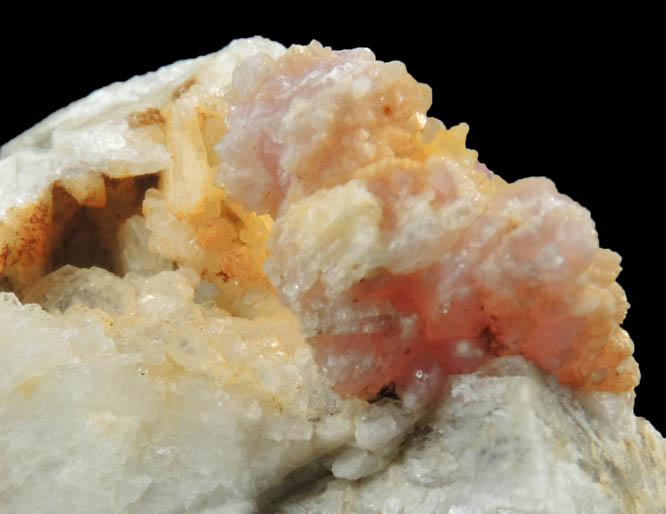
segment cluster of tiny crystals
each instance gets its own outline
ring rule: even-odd
[[[634,388],[639,373],[631,355],[634,346],[620,326],[628,306],[622,289],[614,282],[620,270],[618,254],[600,248],[589,212],[557,190],[547,178],[530,178],[508,184],[478,162],[476,152],[465,149],[466,125],[446,129],[438,120],[425,116],[431,100],[430,89],[412,78],[400,62],[381,63],[366,49],[338,52],[314,44],[292,48],[277,61],[260,55],[241,64],[229,89],[228,131],[215,147],[220,160],[215,182],[253,211],[275,217],[265,271],[283,301],[300,320],[305,334],[315,349],[317,360],[341,392],[370,397],[390,382],[404,395],[427,401],[449,374],[471,372],[491,357],[518,353],[576,388],[622,391]]]
[[[219,307],[237,316],[250,309],[247,294],[275,296],[295,315],[319,365],[339,393],[370,399],[387,386],[419,404],[429,403],[450,374],[472,372],[492,357],[520,354],[575,388],[623,391],[633,389],[639,377],[631,340],[620,326],[629,304],[615,279],[620,271],[618,254],[601,248],[589,212],[558,191],[547,178],[528,178],[509,184],[488,170],[465,145],[467,125],[448,128],[426,114],[431,102],[430,88],[411,78],[402,62],[379,63],[367,48],[334,52],[314,42],[307,46],[254,45],[204,66],[172,92],[161,105],[129,113],[120,130],[117,121],[107,123],[138,149],[133,153],[116,151],[120,163],[104,165],[118,176],[118,167],[159,172],[159,187],[148,189],[137,217],[117,231],[121,235],[134,230],[156,259],[193,270],[209,287]],[[4,244],[0,265],[22,290],[45,271],[39,256],[50,250],[44,234],[62,232],[52,197],[42,201],[42,225],[20,211],[2,229],[17,241]],[[83,205],[104,205],[105,181],[77,175],[58,184]],[[51,138],[72,154],[72,142],[85,136],[75,132]],[[128,165],[128,158],[141,150],[148,158]],[[94,162],[94,147],[86,146],[82,158]],[[116,272],[126,273],[122,258],[116,259]],[[25,226],[38,232],[27,239]]]

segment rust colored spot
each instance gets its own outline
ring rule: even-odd
[[[226,282],[228,281],[230,277],[229,276],[226,272],[222,271],[218,271],[220,272],[216,273],[216,276],[220,276]]]
[[[393,110],[390,105],[385,105],[383,108],[383,112],[386,116],[390,116],[393,114]]]
[[[263,259],[252,253],[250,249],[244,246],[231,249],[222,253],[217,262],[217,269],[224,270],[227,275],[245,286],[254,285],[260,285],[270,287],[270,283],[262,271]]]
[[[7,244],[2,247],[2,252],[0,252],[0,274],[1,274],[5,267],[10,252],[10,248]]]
[[[51,225],[51,219],[49,207],[43,204],[38,204],[33,207],[33,211],[30,215],[26,223],[22,226],[21,234],[18,238],[18,243],[14,246],[9,264],[12,265],[19,263],[23,266],[30,266],[43,263],[49,255],[49,244],[48,235]]]
[[[136,128],[159,123],[164,123],[165,121],[159,109],[153,107],[134,112],[128,116],[128,122],[131,128]]]
[[[196,82],[196,78],[189,78],[189,79],[176,88],[172,94],[172,99],[177,99],[190,89]]]

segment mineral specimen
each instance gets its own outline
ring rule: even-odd
[[[430,88],[413,80],[401,62],[380,63],[367,48],[336,52],[317,43],[289,48],[260,38],[235,41],[217,54],[178,63],[103,89],[57,113],[2,147],[0,154],[0,372],[0,503],[3,512],[399,513],[526,512],[658,512],[666,509],[666,444],[649,423],[632,416],[633,390],[639,378],[631,341],[620,325],[629,306],[618,283],[619,255],[600,248],[591,215],[542,177],[507,183],[487,169],[465,145],[466,125],[449,128],[428,115]]]

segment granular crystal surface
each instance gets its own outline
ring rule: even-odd
[[[620,326],[629,305],[615,279],[620,270],[618,255],[600,248],[590,213],[558,191],[547,178],[529,178],[508,185],[478,162],[476,153],[465,148],[466,125],[446,129],[438,120],[425,116],[430,104],[430,88],[413,80],[401,63],[378,63],[368,49],[334,52],[315,43],[305,47],[294,47],[278,60],[250,58],[239,67],[229,90],[228,131],[215,147],[220,160],[216,183],[257,212],[276,216],[265,271],[287,306],[298,316],[321,364],[343,392],[370,396],[392,380],[403,391],[431,388],[422,380],[432,380],[435,389],[438,375],[471,371],[490,357],[519,353],[576,388],[627,391],[638,382],[638,369],[631,356],[634,346]]]
[[[542,177],[508,183],[486,168],[466,145],[467,125],[448,128],[429,115],[431,88],[416,81],[401,62],[380,63],[368,49],[334,51],[317,43],[289,48],[261,38],[237,40],[218,53],[179,63],[101,90],[55,114],[2,147],[0,154],[0,503],[3,512],[343,513],[658,512],[666,509],[666,445],[648,422],[633,417],[633,390],[640,378],[631,340],[621,326],[629,304],[617,280],[619,255],[600,246],[590,213]]]

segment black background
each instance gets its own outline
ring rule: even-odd
[[[18,36],[5,31],[0,40],[3,51],[3,77],[0,83],[0,143],[8,140],[62,106],[114,81],[122,81],[178,60],[215,52],[235,38],[260,34],[286,44],[307,44],[312,38],[336,49],[368,46],[380,60],[402,60],[415,78],[433,88],[433,107],[429,113],[449,126],[465,121],[471,126],[467,145],[479,151],[481,162],[509,181],[533,175],[552,177],[559,189],[592,211],[602,245],[623,255],[623,271],[619,279],[632,305],[624,325],[634,340],[643,378],[637,390],[636,413],[649,419],[664,434],[666,425],[661,413],[661,359],[664,280],[661,244],[664,220],[659,135],[649,121],[657,115],[658,105],[653,91],[658,61],[650,39],[649,12],[637,17],[625,12],[590,13],[550,11],[453,12],[446,7],[442,14],[424,13],[421,18],[404,15],[403,11],[356,20],[354,12],[331,14],[323,4],[313,4],[310,10],[277,14],[270,20],[254,18],[254,14],[205,13],[193,4],[194,15],[185,15],[186,5],[162,16],[137,19],[100,12],[86,22],[48,20],[42,24],[15,17]]]

